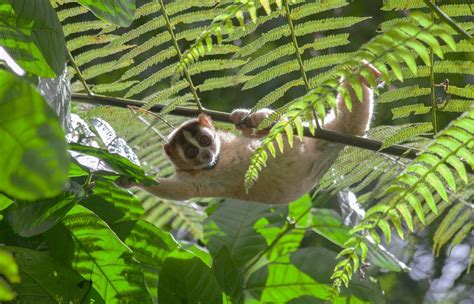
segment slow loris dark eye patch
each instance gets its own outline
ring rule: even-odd
[[[184,151],[183,151],[185,156],[190,159],[194,158],[198,155],[199,151],[199,149],[193,145],[192,144],[188,144],[184,147]]]
[[[201,135],[198,140],[199,145],[202,147],[206,147],[210,145],[211,144],[211,140],[209,136],[205,135]]]

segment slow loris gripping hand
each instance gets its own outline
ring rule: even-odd
[[[260,123],[271,114],[271,110],[265,109],[250,114],[249,110],[238,109],[232,112],[231,119],[242,134],[238,135],[228,132],[217,130],[208,116],[200,114],[198,118],[186,121],[169,135],[168,143],[164,145],[164,151],[176,169],[175,174],[168,178],[158,178],[159,185],[140,188],[165,199],[183,200],[195,197],[215,197],[230,198],[274,204],[283,204],[291,202],[311,190],[319,181],[333,163],[344,145],[306,137],[302,141],[296,140],[292,148],[286,143],[284,153],[278,154],[276,158],[269,158],[257,181],[247,194],[244,188],[244,176],[249,166],[251,157],[255,150],[261,143],[261,132],[254,132]],[[363,100],[358,102],[355,92],[348,86],[352,101],[352,112],[347,109],[341,95],[337,97],[337,115],[328,115],[323,128],[355,135],[362,135],[368,128],[373,110],[373,92],[364,79],[358,77],[363,90]],[[377,78],[381,74],[372,66],[368,66]],[[350,86],[345,81],[343,85]]]

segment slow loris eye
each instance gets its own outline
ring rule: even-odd
[[[199,152],[199,149],[196,147],[192,145],[187,145],[184,151],[185,156],[190,159],[195,158]]]
[[[211,140],[208,136],[204,135],[202,135],[199,139],[198,141],[200,146],[202,147],[206,147],[210,145],[211,144]]]

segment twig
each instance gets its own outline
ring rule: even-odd
[[[70,51],[68,49],[67,52],[72,66],[76,72],[79,80],[81,82],[85,89],[88,95],[92,96],[94,94],[90,89],[85,80],[85,79],[82,74],[73,57]]]
[[[469,33],[462,28],[445,13],[439,7],[429,0],[423,0],[423,1],[430,9],[432,11],[441,19],[443,20],[460,35],[467,39],[471,39],[472,37]]]
[[[291,12],[289,6],[289,0],[285,0],[285,9],[287,17],[287,22],[289,26],[291,32],[292,42],[293,45],[295,50],[295,54],[299,65],[301,77],[302,77],[305,84],[306,90],[308,93],[311,89],[311,86],[307,77],[300,51],[296,37],[296,36],[293,23],[291,17]],[[315,122],[318,129],[322,128],[321,127],[316,115],[315,116]]]
[[[375,140],[352,135],[325,129],[324,128],[316,129],[314,136],[310,131],[306,126],[304,129],[304,136],[309,137],[326,140],[332,142],[339,143],[364,149],[401,157],[413,159],[422,151],[399,145],[393,145],[387,148],[381,150],[383,142]],[[125,108],[129,106],[142,106],[144,103],[137,100],[99,95],[91,96],[81,93],[72,93],[72,99],[80,102],[98,105],[104,105]],[[210,116],[215,121],[231,123],[230,114],[225,112],[215,111],[205,109],[203,112]],[[197,109],[193,109],[178,107],[168,114],[186,117],[195,117],[202,112]],[[155,105],[147,110],[154,113],[159,113],[165,107],[162,105]]]
[[[167,14],[163,0],[159,0],[159,1],[161,8],[162,14],[165,20],[167,29],[169,33],[171,36],[173,43],[173,45],[177,53],[179,58],[179,62],[181,62],[183,56],[178,44],[170,21]],[[189,85],[197,106],[200,112],[204,112],[204,108],[201,103],[200,100],[199,96],[198,96],[196,87],[195,87],[188,71],[185,67],[184,69],[184,73],[187,81],[188,81]]]
[[[431,108],[432,116],[432,124],[435,136],[438,132],[437,115],[437,104],[435,92],[434,73],[434,52],[432,48],[430,48],[430,86],[431,104],[432,110]]]

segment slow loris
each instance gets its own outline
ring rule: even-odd
[[[153,194],[166,199],[183,200],[195,197],[215,197],[230,198],[274,204],[283,204],[291,202],[311,190],[319,181],[335,160],[344,145],[306,137],[301,141],[295,139],[293,147],[285,146],[285,152],[267,160],[267,165],[260,174],[259,178],[247,194],[244,188],[244,177],[252,155],[261,142],[261,132],[254,132],[260,123],[271,114],[271,110],[265,109],[251,114],[249,110],[238,109],[232,112],[231,119],[238,129],[243,130],[241,135],[217,130],[208,116],[201,113],[198,118],[187,121],[170,134],[168,141],[164,146],[164,151],[177,170],[174,175],[168,178],[158,178],[159,186],[140,186],[145,190]],[[324,128],[355,135],[362,135],[368,128],[373,111],[373,92],[365,80],[359,77],[363,92],[363,101],[357,101],[357,96],[346,81],[343,85],[348,86],[352,102],[352,112],[347,109],[342,96],[337,96],[337,115],[328,115],[324,123]],[[381,74],[371,65],[366,65],[377,78]]]

